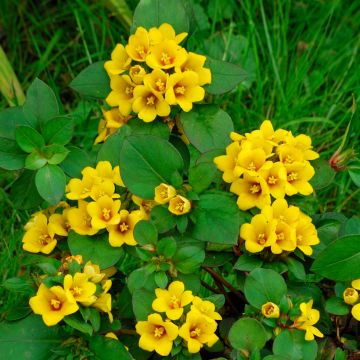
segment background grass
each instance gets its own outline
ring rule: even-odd
[[[242,132],[256,128],[264,118],[271,118],[277,127],[286,127],[297,133],[301,132],[311,136],[316,150],[327,160],[338,147],[350,117],[350,109],[354,98],[357,103],[360,95],[359,47],[360,43],[360,1],[336,0],[323,1],[251,0],[197,0],[193,0],[194,13],[200,27],[195,35],[188,39],[188,47],[213,57],[240,64],[250,73],[249,80],[230,93],[212,100],[223,106],[231,115],[238,131]],[[127,1],[129,9],[125,9],[122,1],[98,1],[70,0],[57,1],[1,0],[0,5],[0,42],[25,92],[34,77],[39,77],[52,87],[63,104],[66,112],[76,111],[79,120],[76,128],[75,141],[86,148],[91,148],[97,130],[98,110],[94,105],[82,100],[67,87],[72,78],[90,63],[109,58],[111,52],[116,43],[126,43],[129,27],[127,19],[137,4],[137,0]],[[21,227],[31,214],[16,211],[11,203],[7,193],[14,175],[0,171],[1,192],[0,197],[0,281],[18,274],[21,243]],[[347,216],[358,215],[359,190],[352,183],[347,173],[343,172],[336,175],[332,185],[308,198],[307,203],[320,212],[341,211]],[[355,130],[350,140],[354,148],[358,146],[359,140]],[[5,97],[0,100],[0,109],[8,106]],[[113,4],[112,11],[104,5]],[[0,287],[0,300],[3,292]]]

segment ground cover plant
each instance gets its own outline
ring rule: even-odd
[[[2,214],[0,353],[8,358],[51,359],[348,359],[359,357],[360,289],[360,220],[358,216],[359,161],[357,157],[359,122],[357,107],[359,92],[357,17],[359,4],[341,2],[317,3],[144,0],[127,4],[121,1],[90,4],[80,1],[61,5],[2,2],[1,26],[5,29],[5,52],[1,51],[1,87],[4,109],[0,114]],[[24,92],[12,69],[25,84]],[[24,39],[32,45],[23,50]],[[53,16],[42,18],[43,10]]]

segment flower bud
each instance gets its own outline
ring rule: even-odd
[[[191,209],[191,202],[183,196],[177,195],[170,200],[168,210],[172,213],[176,215],[182,215],[188,213]]]
[[[155,188],[155,197],[154,199],[157,203],[162,204],[168,203],[170,200],[172,198],[176,196],[176,189],[170,185],[168,185],[163,183],[161,184]]]
[[[343,298],[345,303],[351,305],[355,304],[358,300],[359,299],[359,295],[357,291],[353,288],[347,288],[343,293]]]
[[[346,169],[348,164],[356,155],[355,150],[351,148],[340,152],[341,151],[336,151],[331,157],[329,161],[329,165],[336,171],[342,171]]]
[[[267,318],[279,318],[280,314],[280,311],[279,306],[271,302],[267,302],[266,304],[262,305],[262,306],[261,310],[263,315]]]

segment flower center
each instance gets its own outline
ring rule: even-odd
[[[292,173],[288,174],[287,178],[288,182],[290,182],[294,181],[298,179],[298,173],[294,172],[290,172]]]
[[[265,310],[266,315],[270,315],[274,313],[274,306],[272,305],[268,305]]]
[[[156,86],[158,91],[163,92],[165,89],[165,84],[162,80],[162,79],[159,78],[155,83]]]
[[[260,233],[259,235],[258,233],[258,239],[257,237],[258,242],[260,245],[264,245],[266,241],[265,236],[265,234],[264,233]]]
[[[82,194],[88,193],[90,190],[86,187],[85,186],[82,190]]]
[[[285,236],[283,232],[279,233],[277,235],[277,240],[279,241],[283,241],[285,238]]]
[[[253,171],[257,170],[256,169],[256,166],[252,160],[248,165],[247,169]]]
[[[273,185],[275,185],[278,179],[274,176],[270,176],[268,179],[268,184]]]
[[[87,227],[90,227],[91,225],[91,217],[86,214],[84,214],[83,217],[83,225]]]
[[[347,296],[351,297],[355,295],[355,290],[352,288],[347,288],[345,291],[345,296]]]
[[[147,97],[146,100],[146,105],[154,105],[155,101],[155,97],[152,95],[151,95]]]
[[[50,302],[51,308],[54,310],[59,310],[61,306],[61,302],[59,300],[55,299],[51,299]]]
[[[137,49],[135,49],[138,54],[142,60],[143,58],[144,60],[145,54],[146,56],[144,46],[140,46],[140,45],[135,48]]]
[[[125,232],[129,230],[129,225],[125,222],[123,222],[119,224],[119,229],[121,233]]]
[[[184,208],[184,204],[186,204],[181,200],[180,200],[176,203],[175,208],[176,210],[180,212],[183,212]]]
[[[180,308],[180,302],[178,298],[174,295],[172,295],[170,299],[170,306],[172,309],[176,309]]]
[[[39,240],[42,246],[43,245],[47,245],[51,240],[51,238],[49,234],[43,234],[39,236]]]
[[[201,329],[197,327],[196,327],[190,331],[190,336],[191,338],[195,338],[201,335]]]
[[[82,290],[83,292],[82,288],[81,288],[77,286],[75,286],[72,290],[73,295],[77,296],[82,294]]]
[[[102,215],[104,220],[109,220],[111,216],[111,210],[106,208],[103,208],[102,211]]]
[[[171,63],[171,58],[166,52],[162,52],[161,55],[161,59],[160,59],[162,64],[165,65],[167,65]]]
[[[176,86],[174,90],[175,90],[175,94],[180,95],[184,95],[185,93],[185,87],[183,86]]]
[[[286,155],[284,161],[285,163],[290,164],[294,162],[294,160],[292,156],[290,155]]]
[[[300,235],[297,235],[296,239],[297,237],[297,242],[298,244],[302,244],[303,238],[303,236],[299,234]]]
[[[128,95],[132,95],[133,93],[133,87],[129,86],[128,85],[125,89],[125,93]]]
[[[164,327],[160,326],[159,327],[155,327],[154,334],[154,335],[156,338],[160,338],[164,335],[165,331]]]
[[[257,184],[253,184],[250,188],[250,190],[249,188],[251,194],[255,194],[259,192],[260,192],[260,186]]]

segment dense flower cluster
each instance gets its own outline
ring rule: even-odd
[[[167,290],[159,288],[155,289],[156,298],[152,304],[152,309],[158,312],[149,315],[147,321],[139,321],[136,325],[136,331],[140,336],[139,347],[148,351],[155,351],[162,356],[166,356],[170,354],[174,342],[178,336],[185,341],[187,348],[190,353],[197,353],[205,344],[210,347],[218,341],[218,337],[215,333],[217,326],[216,320],[222,320],[220,314],[215,311],[215,306],[212,302],[205,300],[193,295],[191,291],[185,289],[184,284],[179,281],[174,281],[169,285]],[[167,318],[165,322],[159,313],[165,313]]]
[[[270,120],[265,120],[258,130],[242,135],[233,132],[230,136],[233,142],[226,148],[226,155],[215,157],[214,162],[223,173],[223,180],[231,184],[230,191],[238,195],[237,204],[241,210],[247,210],[256,207],[260,209],[271,203],[271,197],[279,199],[297,194],[308,195],[312,193],[313,189],[309,182],[315,172],[309,161],[320,157],[312,149],[310,137],[303,134],[295,136],[289,131],[282,129],[274,130]]]
[[[352,307],[351,312],[352,316],[358,321],[360,322],[360,298],[358,290],[360,290],[360,279],[352,280],[351,287],[345,289],[344,293],[343,291],[343,296],[344,302]]]
[[[172,26],[166,23],[157,28],[153,27],[148,31],[142,27],[138,27],[135,33],[129,37],[128,43],[125,47],[121,44],[117,44],[111,55],[111,60],[105,63],[105,68],[110,78],[111,91],[105,101],[112,107],[118,107],[121,115],[127,117],[132,111],[138,114],[139,118],[146,122],[151,122],[158,116],[164,117],[170,115],[170,105],[179,105],[183,111],[191,111],[193,103],[203,100],[205,92],[202,86],[211,82],[211,71],[203,66],[207,57],[187,51],[178,44],[186,37],[187,33],[176,34]]]
[[[106,273],[101,272],[98,265],[93,264],[89,261],[83,267],[82,271],[77,272],[73,275],[59,272],[58,276],[62,276],[63,280],[62,286],[56,285],[48,287],[43,283],[40,284],[36,295],[30,298],[29,302],[30,306],[34,313],[42,316],[44,323],[48,326],[52,326],[57,324],[66,316],[77,312],[81,306],[89,307],[90,306],[108,314],[110,322],[114,320],[111,312],[112,306],[112,301],[111,296],[108,292],[113,282],[107,278]],[[65,265],[74,260],[78,263],[81,256],[67,258],[63,265],[63,269],[67,268]]]

